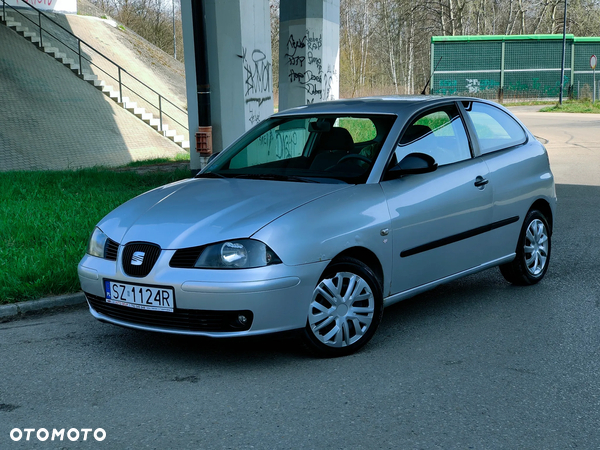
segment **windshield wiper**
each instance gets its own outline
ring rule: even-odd
[[[233,178],[252,179],[264,180],[285,181],[290,181],[312,183],[319,183],[316,180],[309,178],[290,175],[272,174],[240,174],[238,175],[234,175]]]

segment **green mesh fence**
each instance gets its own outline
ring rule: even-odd
[[[585,37],[581,38],[575,38],[575,47],[573,60],[574,64],[574,76],[573,89],[575,98],[591,98],[593,94],[593,71],[590,66],[590,57],[595,54],[600,60],[600,38],[589,38]],[[596,99],[600,93],[600,63],[597,67],[596,82],[597,87],[596,94]]]
[[[485,98],[504,100],[558,98],[560,89],[561,64],[562,54],[562,35],[522,35],[520,36],[467,36],[433,37],[431,45],[431,70],[436,67],[431,80],[431,93],[443,95],[466,95]],[[566,43],[563,95],[577,98],[582,97],[591,97],[593,82],[593,73],[589,63],[593,53],[600,58],[600,38],[579,38],[567,34]]]

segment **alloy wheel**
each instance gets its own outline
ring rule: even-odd
[[[526,230],[524,252],[526,266],[529,273],[534,276],[539,275],[545,268],[548,255],[548,235],[544,224],[540,219],[536,219],[531,222]]]

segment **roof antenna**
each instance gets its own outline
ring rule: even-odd
[[[429,78],[424,88],[421,93],[421,95],[426,95],[426,90],[434,73],[442,59],[442,57],[441,55],[437,63],[434,68],[433,72],[431,73]]]

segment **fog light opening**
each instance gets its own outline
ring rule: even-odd
[[[254,316],[250,310],[241,310],[239,311],[231,311],[227,323],[232,331],[246,331],[250,329],[252,325]]]

